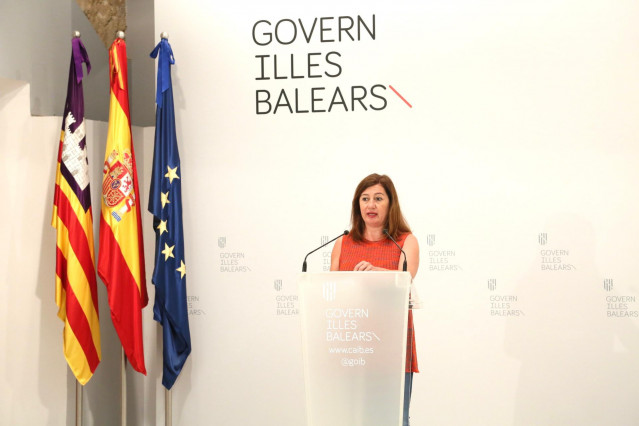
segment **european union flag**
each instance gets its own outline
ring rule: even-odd
[[[168,390],[172,387],[191,351],[191,344],[188,317],[182,212],[181,187],[181,173],[175,126],[174,107],[170,66],[175,63],[170,45],[166,39],[162,39],[149,56],[153,58],[159,57],[157,81],[155,142],[152,177],[148,210],[154,215],[154,230],[156,235],[155,264],[152,280],[155,287],[154,319],[163,326],[163,384]]]

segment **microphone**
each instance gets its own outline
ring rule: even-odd
[[[333,239],[315,249],[307,254],[304,259],[302,270],[302,272],[306,272],[307,270],[307,263],[306,261],[308,256],[318,250],[324,247],[339,238],[343,236],[349,235],[349,231],[345,230],[344,232]]]
[[[403,269],[404,272],[408,271],[407,270],[407,260],[406,255],[404,251],[399,245],[392,237],[388,232],[388,230],[387,229],[383,229],[383,233],[394,243],[404,256]]]

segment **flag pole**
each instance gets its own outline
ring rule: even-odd
[[[91,296],[97,293],[93,260],[94,255],[88,161],[84,121],[83,62],[88,76],[91,70],[91,64],[79,31],[72,32],[71,55],[66,99],[63,115],[54,191],[52,223],[57,235],[56,276],[55,304],[59,307],[58,315],[64,323],[63,340],[63,352],[68,365],[75,377],[75,426],[82,425],[83,384],[90,380],[101,360],[99,322],[97,300]],[[76,338],[67,340],[68,335],[82,336],[80,345],[74,344]],[[74,298],[67,298],[66,285],[73,288]],[[79,226],[68,227],[69,221]],[[68,260],[71,256],[76,259],[75,263]],[[79,300],[88,300],[80,305]]]
[[[75,422],[76,426],[81,426],[82,424],[82,410],[83,398],[82,391],[83,393],[83,388],[79,381],[76,378],[76,420]]]
[[[126,356],[123,347],[121,353],[121,426],[126,426],[127,420],[126,389]]]
[[[186,269],[184,251],[182,216],[181,172],[175,127],[174,107],[170,68],[175,62],[167,31],[160,34],[161,39],[149,56],[158,60],[156,102],[156,121],[152,176],[148,208],[154,217],[154,229],[156,237],[156,253],[162,252],[163,256],[156,257],[152,283],[156,286],[154,319],[163,326],[163,365],[162,384],[165,389],[165,426],[172,426],[172,387],[181,371],[184,364],[191,351],[191,345],[186,297]]]
[[[165,426],[172,426],[172,393],[170,389],[165,388]],[[168,32],[161,32],[160,38],[168,40],[169,37]]]
[[[165,426],[171,426],[172,424],[172,394],[170,389],[165,389]]]

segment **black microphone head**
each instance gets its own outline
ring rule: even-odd
[[[383,233],[388,235],[388,229],[383,229]]]
[[[349,234],[349,231],[347,230],[345,230],[343,234],[345,236]]]

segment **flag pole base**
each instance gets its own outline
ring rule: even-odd
[[[83,391],[83,387],[76,378],[76,384],[75,388],[76,392],[76,413],[75,426],[82,426],[82,417]]]
[[[121,426],[126,426],[127,422],[127,415],[126,392],[126,357],[123,347],[121,353]]]
[[[165,388],[165,426],[172,426],[172,397],[171,390]]]

